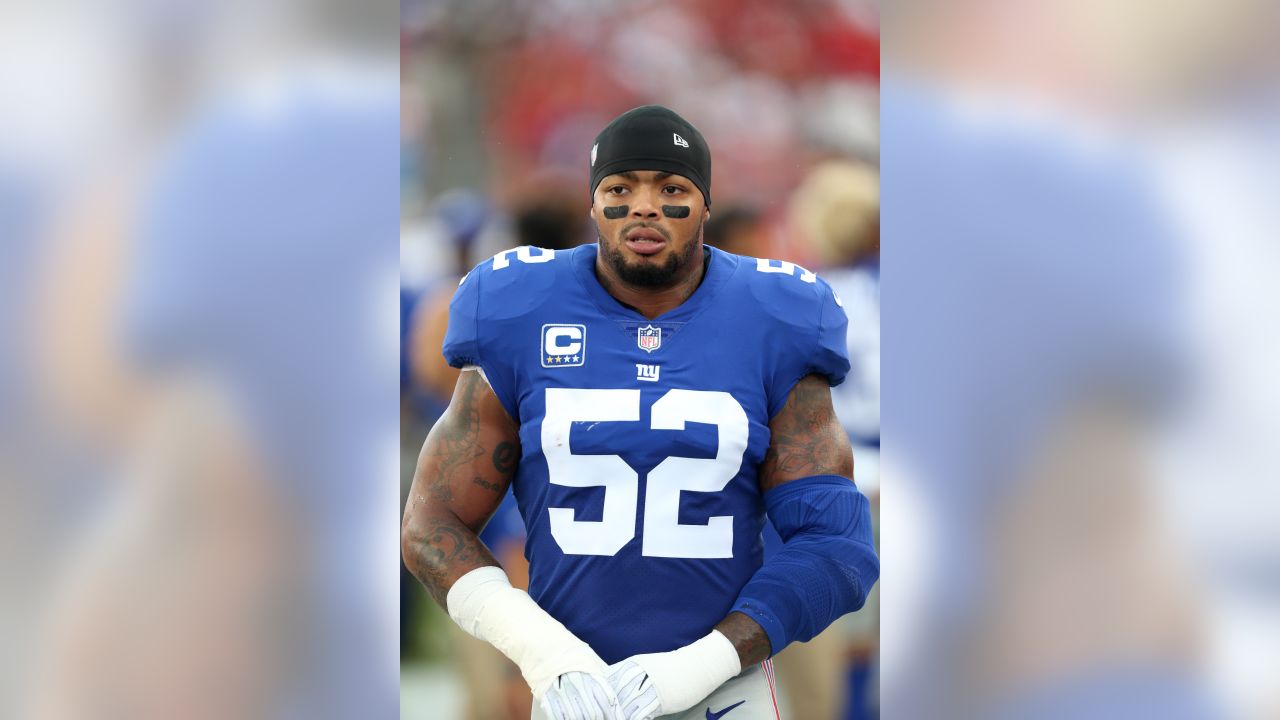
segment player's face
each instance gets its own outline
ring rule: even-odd
[[[629,171],[607,176],[597,186],[593,199],[592,216],[597,224],[601,257],[622,280],[632,285],[651,288],[664,288],[676,285],[692,271],[694,263],[701,263],[702,227],[709,214],[700,190],[686,177],[658,171]]]

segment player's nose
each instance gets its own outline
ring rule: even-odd
[[[660,206],[656,193],[641,191],[633,195],[631,207],[631,217],[637,219],[655,219],[659,218]]]

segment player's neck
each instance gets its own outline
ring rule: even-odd
[[[670,287],[659,289],[635,286],[627,283],[613,273],[612,269],[598,257],[595,270],[599,282],[609,294],[621,303],[635,310],[647,319],[651,320],[676,308],[689,298],[700,285],[704,277],[709,258],[704,250],[702,262],[692,263],[689,272]]]

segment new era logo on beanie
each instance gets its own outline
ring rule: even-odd
[[[634,170],[644,170],[670,172],[688,178],[702,193],[706,204],[710,206],[711,159],[709,149],[700,132],[672,110],[658,105],[648,105],[635,108],[615,118],[596,137],[592,150],[590,189],[592,194],[603,178],[612,174]]]

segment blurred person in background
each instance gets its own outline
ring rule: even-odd
[[[550,250],[562,250],[575,247],[586,241],[586,223],[579,207],[579,197],[569,192],[567,179],[557,174],[547,174],[536,178],[512,200],[512,207],[509,213],[509,247],[530,246]],[[424,389],[444,407],[455,386],[459,371],[446,363],[439,352],[447,327],[449,303],[457,287],[457,282],[474,263],[465,260],[479,232],[470,231],[458,265],[428,298],[416,306],[411,322],[412,328],[409,341],[412,348],[409,365],[415,387]]]
[[[590,147],[592,207],[600,243],[564,253],[521,247],[482,263],[465,278],[453,302],[443,354],[463,371],[450,406],[424,445],[403,523],[403,558],[443,608],[468,632],[497,646],[520,667],[537,701],[534,718],[697,716],[778,717],[769,658],[795,640],[809,640],[836,618],[860,606],[878,573],[866,500],[852,484],[852,453],[831,407],[830,390],[847,374],[844,315],[828,285],[798,266],[731,255],[704,246],[702,232],[710,207],[710,154],[700,132],[666,107],[644,106],[614,118]],[[529,529],[530,594],[517,590],[476,534],[511,485]],[[762,566],[759,537],[766,508],[786,545]],[[651,422],[638,428],[643,403]],[[541,328],[531,346],[528,328]],[[757,340],[746,354],[741,342]]]
[[[483,194],[467,188],[455,188],[440,195],[421,213],[415,212],[402,220],[400,260],[400,372],[401,394],[400,431],[400,509],[407,497],[412,475],[404,469],[412,463],[422,439],[448,403],[448,390],[439,388],[438,383],[447,383],[450,388],[455,379],[452,368],[422,358],[415,341],[422,333],[436,296],[449,297],[467,267],[477,238],[494,225],[496,215],[490,201]],[[422,652],[421,626],[435,620],[420,598],[419,584],[402,565],[400,571],[400,630],[402,659]],[[482,712],[495,715],[487,705],[472,704]],[[480,700],[484,703],[498,703],[491,693]]]
[[[846,346],[851,368],[846,381],[832,390],[833,407],[854,449],[854,480],[871,503],[873,521],[878,524],[879,488],[880,396],[879,209],[879,176],[864,164],[829,159],[813,168],[791,197],[786,214],[786,229],[818,263],[823,276],[832,286],[849,321]],[[792,645],[776,658],[777,677],[795,717],[860,719],[878,716],[875,668],[879,640],[878,589],[872,589],[865,611],[847,616],[809,642]],[[776,532],[768,524],[765,535],[766,559],[782,545]]]
[[[728,253],[755,257],[763,255],[768,248],[767,237],[767,227],[761,212],[754,206],[747,204],[726,204],[726,207],[718,207],[716,213],[707,221],[704,232],[706,244],[721,249]]]
[[[418,279],[412,283],[402,280],[402,291],[411,297],[406,313],[402,351],[405,356],[406,387],[420,419],[432,423],[447,404],[457,378],[457,371],[438,359],[438,350],[425,350],[433,345],[438,349],[447,321],[447,305],[460,279],[473,264],[472,258],[478,238],[500,220],[487,199],[474,190],[455,189],[442,195],[433,205],[430,219],[426,224],[432,240],[450,248],[452,252],[434,258],[406,248],[402,262],[402,278],[406,275]],[[433,265],[429,267],[414,267],[415,264]]]
[[[842,308],[849,319],[848,351],[852,367],[847,381],[832,391],[835,410],[855,449],[855,480],[862,488],[878,494],[880,429],[880,174],[865,164],[840,160],[829,160],[815,166],[793,194],[787,210],[787,225],[793,235],[816,261],[824,276],[842,301]]]
[[[474,720],[497,718],[526,719],[530,716],[532,696],[517,667],[491,645],[469,636],[452,623],[447,623],[450,645],[457,659],[465,690],[464,717]],[[535,178],[513,201],[509,222],[512,246],[531,246],[549,250],[566,250],[583,243],[587,227],[579,193],[570,193],[563,178],[553,173]],[[449,305],[457,286],[456,278],[465,274],[465,267],[459,269],[454,281],[441,283],[444,287],[418,306],[413,318],[412,336],[406,346],[415,386],[432,396],[440,407],[446,406],[460,372],[448,364],[440,352],[448,325]],[[479,537],[510,577],[514,588],[528,589],[528,563],[524,556],[524,527],[512,494],[508,492]],[[415,446],[421,447],[423,435],[417,435]]]

